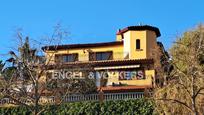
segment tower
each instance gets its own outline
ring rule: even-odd
[[[155,39],[160,36],[160,32],[158,28],[152,26],[146,25],[143,25],[139,26],[130,26],[118,31],[117,33],[116,40],[119,41],[123,41],[124,48],[123,53],[124,51],[124,57],[128,58],[129,59],[144,59],[151,58],[151,53],[157,44],[157,40]]]

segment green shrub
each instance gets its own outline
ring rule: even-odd
[[[153,112],[153,102],[147,99],[137,99],[135,100],[127,100],[111,101],[107,101],[102,103],[96,102],[92,102],[90,101],[84,102],[66,103],[59,106],[54,105],[50,105],[44,106],[45,110],[42,114],[43,115],[62,115],[66,114],[71,115],[111,115],[109,114],[116,115],[120,114],[127,115],[151,115]],[[24,107],[13,107],[7,108],[3,107],[1,108],[0,109],[0,114],[3,115],[28,115],[32,113],[26,108]]]

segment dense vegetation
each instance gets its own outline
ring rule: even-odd
[[[137,100],[133,100],[113,101],[109,101],[101,103],[97,102],[81,102],[69,103],[63,104],[59,106],[54,105],[46,106],[44,112],[42,112],[42,115],[51,115],[49,114],[56,115],[62,115],[66,114],[73,115],[107,115],[111,114],[115,115],[119,114],[130,115],[134,114],[139,115],[151,115],[153,112],[153,104],[150,100],[144,99],[138,99]],[[9,114],[16,115],[27,115],[32,113],[27,109],[26,108],[21,106],[21,107],[0,108],[0,114],[3,115],[11,115]]]
[[[194,29],[187,31],[177,38],[176,42],[175,42],[170,50],[170,54],[171,58],[170,63],[173,67],[173,69],[169,74],[163,73],[166,78],[167,83],[166,85],[162,87],[157,89],[155,95],[155,101],[156,99],[155,106],[156,108],[160,114],[180,114],[184,115],[189,114],[199,115],[204,113],[203,109],[204,97],[204,25],[199,25]]]

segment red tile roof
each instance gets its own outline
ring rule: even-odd
[[[121,41],[113,41],[115,42],[111,42],[95,43],[80,44],[76,44],[62,45],[56,45],[46,46],[42,47],[42,50],[46,51],[47,50],[55,50],[70,49],[84,48],[95,47],[108,46],[117,45],[121,45],[124,43]],[[117,35],[121,34],[129,30],[150,30],[155,32],[158,38],[161,35],[159,29],[156,27],[151,26],[147,25],[143,25],[141,26],[130,26],[123,29],[118,32],[117,31]]]
[[[160,31],[157,27],[155,27],[147,25],[144,25],[140,26],[130,26],[118,31],[117,34],[118,35],[119,35],[128,31],[129,30],[137,30],[139,31],[142,30],[140,31],[145,30],[150,30],[155,32],[157,37],[160,37],[161,36]]]

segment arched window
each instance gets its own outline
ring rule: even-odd
[[[136,39],[136,49],[140,49],[140,39]]]

